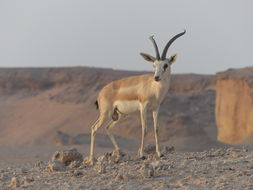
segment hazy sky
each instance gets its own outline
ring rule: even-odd
[[[145,52],[154,55],[153,46],[147,37],[154,34],[161,51],[169,39],[174,35],[186,29],[187,34],[174,42],[167,55],[178,53],[178,58],[173,67],[173,73],[213,73],[227,69],[253,65],[253,0],[124,0],[38,0],[0,0],[0,67],[23,67],[72,66],[89,66],[133,70],[151,70],[152,66],[141,58],[138,52]]]

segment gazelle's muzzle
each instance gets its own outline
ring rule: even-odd
[[[158,82],[159,81],[161,80],[159,76],[155,76],[154,79],[154,80]]]

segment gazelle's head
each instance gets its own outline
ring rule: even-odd
[[[166,57],[167,52],[170,46],[176,39],[185,34],[186,30],[184,30],[184,32],[178,34],[173,37],[166,45],[162,53],[162,55],[160,58],[158,47],[152,35],[149,39],[152,41],[152,42],[154,46],[156,54],[156,57],[154,57],[148,54],[144,53],[140,53],[140,54],[145,60],[153,63],[153,66],[155,70],[154,76],[154,80],[156,81],[160,81],[165,73],[168,72],[170,72],[170,67],[175,60],[176,60],[177,54],[172,55],[171,57],[167,58]]]

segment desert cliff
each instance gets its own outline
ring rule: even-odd
[[[216,86],[216,120],[218,131],[218,140],[226,143],[233,144],[252,144],[250,140],[253,133],[253,105],[252,107],[253,97],[252,95],[253,91],[252,85],[253,83],[253,67],[248,67],[241,69],[230,69],[224,72],[217,73],[216,78],[217,81]]]

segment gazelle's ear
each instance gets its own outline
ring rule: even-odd
[[[170,65],[176,61],[177,55],[178,54],[174,54],[170,57],[169,62]]]
[[[157,59],[156,58],[150,55],[144,53],[140,53],[140,54],[146,61],[153,62]]]

